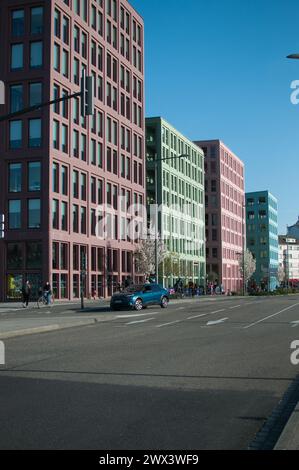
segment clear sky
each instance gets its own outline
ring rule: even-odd
[[[290,53],[299,52],[299,0],[128,0],[145,19],[146,58],[146,116],[161,115],[191,140],[220,138],[246,163],[246,191],[269,190],[279,199],[279,225],[281,234],[286,231],[286,224],[291,225],[297,221],[299,211],[299,106],[292,105],[290,99],[291,90],[290,85],[293,80],[299,80],[299,61],[284,59]]]

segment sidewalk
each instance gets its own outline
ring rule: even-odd
[[[299,450],[299,403],[298,403],[280,437],[276,445],[274,450]]]

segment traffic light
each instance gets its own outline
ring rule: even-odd
[[[94,83],[93,76],[86,76],[84,71],[81,80],[81,114],[83,117],[93,115],[94,113]]]
[[[5,218],[4,214],[0,214],[0,239],[3,239],[4,238],[5,222]]]

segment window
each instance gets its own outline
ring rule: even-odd
[[[37,119],[30,119],[29,122],[29,147],[32,148],[41,147],[42,140],[42,136],[41,119],[39,118]]]
[[[20,10],[16,10],[12,12],[12,36],[20,36],[24,35],[24,10],[22,9]]]
[[[62,29],[63,35],[63,42],[68,45],[69,43],[69,19],[64,16],[63,19],[63,25]]]
[[[42,243],[38,242],[31,242],[26,244],[26,268],[29,269],[41,269],[42,265]]]
[[[68,59],[68,52],[65,50],[63,50],[62,55],[62,73],[64,77],[68,78]]]
[[[23,67],[23,44],[13,44],[11,47],[11,70],[21,70]]]
[[[38,82],[36,83],[30,83],[29,86],[29,105],[32,106],[42,103],[42,83]]]
[[[20,243],[8,243],[7,248],[7,268],[10,269],[15,269],[22,268],[23,264],[23,255],[22,244]]]
[[[8,213],[9,225],[9,229],[20,229],[21,227],[21,201],[19,200],[9,200],[8,203]]]
[[[42,67],[43,63],[43,45],[42,41],[39,41],[35,42],[31,42],[30,47],[30,67],[33,68],[38,68]]]
[[[29,162],[28,165],[28,190],[31,192],[36,191],[40,191],[41,189],[41,163],[39,162]]]
[[[67,231],[68,227],[68,221],[67,212],[68,212],[67,208],[68,206],[66,202],[62,202],[61,205],[61,230]]]
[[[57,163],[53,163],[52,170],[52,188],[53,192],[59,193],[59,167]]]
[[[36,229],[40,228],[41,222],[41,210],[40,212],[41,203],[40,199],[29,199],[28,202],[28,228],[32,229]]]
[[[43,31],[43,7],[33,7],[35,8],[31,8],[31,34],[41,34]]]
[[[52,228],[54,229],[58,229],[59,227],[59,220],[58,216],[59,212],[59,204],[58,200],[53,199],[52,206]]]
[[[11,192],[16,193],[21,191],[22,183],[22,164],[20,163],[12,163],[14,164],[9,164],[9,178],[8,176],[9,184],[9,192]]]
[[[54,16],[54,35],[59,38],[60,38],[60,34],[61,16],[60,11],[59,11],[55,9]]]
[[[14,112],[22,110],[24,106],[23,105],[23,85],[12,85],[10,88],[10,112]]]
[[[79,175],[78,171],[74,170],[73,173],[73,196],[74,198],[78,198],[79,194]]]
[[[56,44],[54,44],[54,62],[53,67],[54,65],[54,71],[55,69],[58,73],[60,70],[60,47]]]
[[[62,151],[65,153],[69,152],[68,151],[68,128],[67,126],[63,124],[62,127]]]
[[[22,122],[21,120],[18,120],[14,121],[10,121],[10,135],[9,139],[11,149],[17,149],[21,148],[22,144]]]
[[[57,121],[53,121],[53,148],[55,149],[59,149],[59,122]]]
[[[68,168],[64,166],[62,166],[61,175],[61,190],[63,195],[68,195]]]

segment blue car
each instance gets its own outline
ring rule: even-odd
[[[139,311],[146,307],[150,305],[159,305],[163,308],[167,308],[169,301],[169,294],[168,290],[164,288],[157,284],[147,284],[143,285],[131,286],[122,291],[114,293],[111,299],[110,306],[112,310],[119,310],[123,308],[130,309],[134,309]]]

